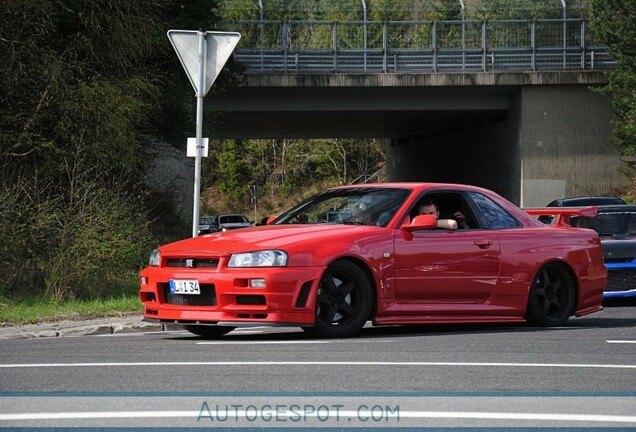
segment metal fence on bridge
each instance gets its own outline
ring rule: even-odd
[[[595,44],[586,20],[578,19],[546,19],[538,20],[390,21],[386,22],[364,21],[282,21],[270,20],[236,21],[225,25],[226,29],[240,32],[242,37],[234,58],[245,65],[248,73],[370,73],[524,71],[571,70],[594,70],[615,68],[616,64],[609,54],[607,47]]]

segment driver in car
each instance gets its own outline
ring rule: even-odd
[[[352,212],[351,219],[350,219],[353,223],[362,224],[367,224],[367,225],[371,223],[371,218],[367,208],[366,204],[362,203],[358,203],[353,207]]]

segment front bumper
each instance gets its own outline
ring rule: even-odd
[[[324,268],[313,267],[293,268],[287,267],[230,269],[226,267],[215,269],[156,267],[149,267],[140,272],[140,298],[144,308],[144,318],[179,324],[210,324],[237,325],[253,323],[296,325],[313,325],[315,314],[315,300],[318,287]],[[169,279],[197,279],[201,288],[201,294],[171,294],[169,288]],[[264,288],[253,288],[251,283],[253,279],[264,280]]]
[[[604,298],[636,297],[636,259],[626,263],[605,263],[608,271],[607,287],[603,294]]]

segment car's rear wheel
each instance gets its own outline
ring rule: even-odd
[[[308,334],[315,337],[348,337],[359,331],[369,318],[373,307],[373,301],[372,284],[364,271],[354,264],[347,261],[337,261],[329,266],[322,277],[316,300],[316,313],[314,327],[302,327]]]
[[[217,326],[195,325],[185,325],[184,328],[190,332],[194,334],[202,337],[208,339],[212,339],[217,338],[230,332],[235,329],[235,327],[227,326]]]
[[[531,323],[542,326],[558,326],[564,324],[569,318],[573,310],[575,293],[574,286],[572,279],[566,268],[562,265],[554,263],[550,263],[542,267],[538,272],[534,279],[529,295],[526,319]]]

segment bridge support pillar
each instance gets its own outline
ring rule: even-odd
[[[619,161],[611,150],[610,141],[611,108],[608,98],[583,86],[565,85],[533,86],[519,86],[510,93],[510,110],[504,115],[499,113],[435,130],[431,130],[406,139],[387,141],[387,181],[422,181],[468,183],[492,189],[519,205],[530,207],[541,206],[554,199],[566,196],[608,194],[624,183],[618,173]]]

